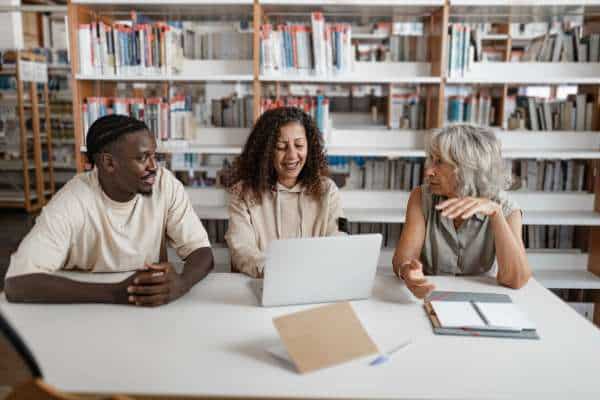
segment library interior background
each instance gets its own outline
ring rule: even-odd
[[[266,110],[285,105],[301,108],[313,117],[324,139],[331,175],[344,197],[361,196],[365,213],[348,214],[350,234],[382,233],[382,262],[391,268],[391,256],[402,230],[408,192],[423,183],[426,143],[430,130],[461,122],[488,127],[501,139],[505,163],[512,173],[511,193],[524,210],[523,239],[535,279],[590,321],[600,326],[600,163],[600,6],[577,5],[577,1],[552,2],[553,6],[536,5],[513,11],[507,6],[472,6],[473,1],[415,1],[415,7],[388,0],[384,7],[345,1],[311,5],[301,1],[237,1],[235,6],[205,1],[169,2],[32,0],[0,2],[0,292],[12,254],[43,208],[68,180],[90,168],[86,155],[85,132],[96,119],[107,114],[126,114],[144,121],[156,139],[160,164],[172,171],[184,185],[215,249],[216,271],[229,272],[230,264],[224,236],[227,229],[227,205],[206,204],[206,198],[222,198],[228,174],[256,119]],[[368,202],[398,210],[398,218],[384,223]]]

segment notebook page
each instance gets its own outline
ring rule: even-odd
[[[431,304],[440,323],[441,327],[448,328],[460,328],[464,327],[475,328],[485,328],[486,324],[481,318],[471,302],[453,301],[431,301]]]
[[[528,319],[527,315],[520,310],[514,303],[496,303],[474,302],[473,303],[485,319],[489,328],[520,330],[529,329],[527,330],[532,330],[536,328],[534,324]]]

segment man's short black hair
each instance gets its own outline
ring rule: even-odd
[[[95,160],[95,156],[101,152],[108,145],[126,134],[142,131],[149,131],[147,126],[144,122],[129,116],[123,115],[114,114],[101,117],[94,122],[88,130],[86,138],[87,154],[89,162],[94,166]]]

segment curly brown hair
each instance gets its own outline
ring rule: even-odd
[[[280,132],[280,128],[290,123],[298,123],[304,127],[307,139],[307,155],[305,164],[297,179],[305,188],[306,193],[318,199],[324,192],[322,178],[330,175],[322,135],[311,116],[300,109],[295,107],[280,107],[265,111],[256,122],[245,144],[241,154],[234,161],[228,183],[230,191],[244,198],[248,198],[260,204],[262,193],[275,187],[277,180],[277,173],[274,166],[274,156],[276,145]]]

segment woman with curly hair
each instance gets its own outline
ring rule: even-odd
[[[406,221],[393,258],[393,268],[397,276],[403,280],[414,295],[424,299],[435,287],[425,279],[425,275],[474,275],[494,272],[493,267],[497,260],[496,278],[498,283],[513,288],[519,288],[526,284],[531,275],[522,239],[522,212],[504,191],[510,183],[510,176],[503,162],[500,143],[492,131],[468,125],[454,125],[434,133],[428,145],[425,175],[426,183],[412,191],[408,201]]]
[[[265,260],[264,252],[270,241],[280,239],[337,235],[338,231],[338,220],[342,215],[339,193],[335,184],[328,176],[328,167],[321,134],[318,130],[312,118],[301,110],[293,107],[283,107],[265,111],[255,124],[240,155],[234,162],[230,182],[229,227],[225,237],[230,250],[233,268],[253,277],[262,278]]]

